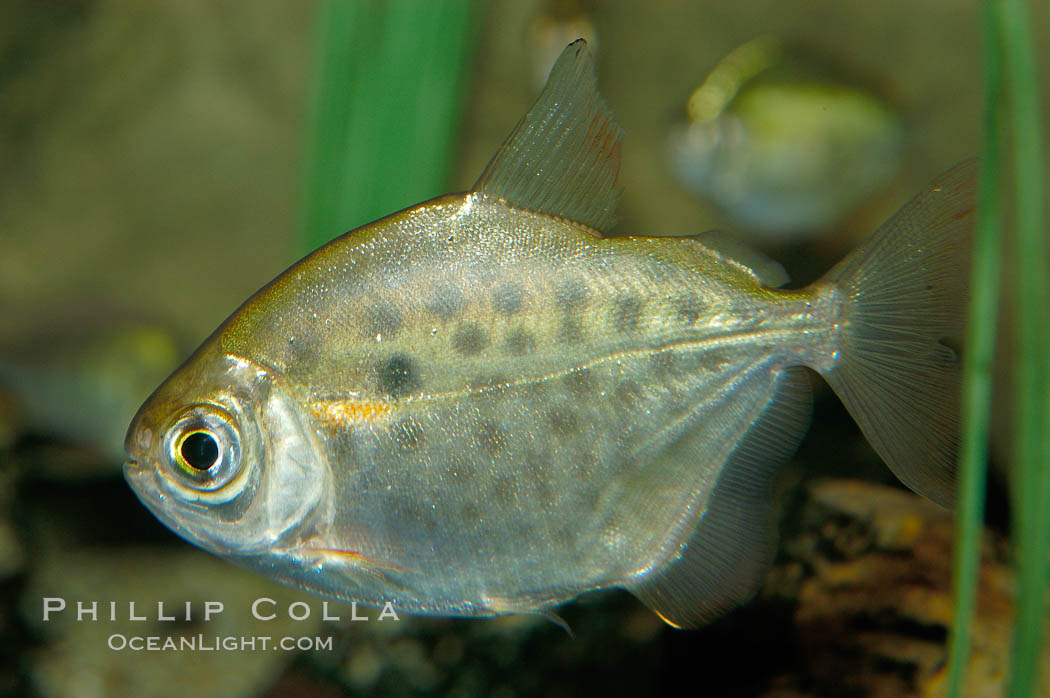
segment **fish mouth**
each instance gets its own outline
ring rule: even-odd
[[[132,459],[127,459],[123,464],[122,469],[122,473],[126,482],[131,488],[143,503],[147,503],[150,498],[148,492],[149,488],[148,481],[148,471],[142,467],[139,461]]]
[[[137,497],[152,510],[155,504],[164,498],[156,496],[153,492],[153,486],[151,482],[151,471],[138,461],[134,459],[126,459],[122,467],[122,473],[125,480]]]

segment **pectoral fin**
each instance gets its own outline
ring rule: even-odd
[[[571,628],[565,620],[555,613],[549,605],[543,604],[538,605],[532,600],[523,600],[497,596],[486,596],[484,600],[487,608],[494,615],[527,615],[538,616],[556,625],[565,631],[570,638],[574,638]]]
[[[349,576],[367,575],[378,579],[385,585],[392,589],[401,589],[405,588],[394,577],[409,570],[405,567],[355,551],[324,547],[307,547],[296,548],[287,552],[298,559],[301,563],[327,569],[337,568]]]

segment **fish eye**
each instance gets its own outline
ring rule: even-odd
[[[198,470],[209,470],[219,458],[219,448],[215,438],[211,433],[202,430],[188,433],[182,437],[178,450],[181,460],[191,467]]]
[[[241,452],[239,434],[233,417],[223,409],[213,405],[197,405],[184,412],[168,431],[165,440],[171,470],[181,479],[200,491],[212,491],[220,489],[233,480],[239,470]]]

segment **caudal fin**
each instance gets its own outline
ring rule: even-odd
[[[846,301],[842,315],[843,346],[835,368],[825,375],[871,444],[901,481],[923,496],[949,508],[954,501],[961,373],[959,353],[968,306],[969,262],[974,218],[977,160],[965,161],[946,172],[893,216],[866,243],[833,268],[824,279],[837,285]]]

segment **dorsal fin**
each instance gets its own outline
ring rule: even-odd
[[[614,223],[617,200],[616,180],[619,171],[622,134],[604,100],[598,93],[592,56],[584,40],[578,39],[564,50],[553,67],[545,87],[535,103],[499,149],[473,188],[477,192],[503,199],[512,206],[569,219],[604,232]]]
[[[709,250],[718,253],[723,257],[744,267],[758,280],[768,288],[778,288],[790,282],[789,275],[780,263],[748,245],[735,235],[724,231],[712,230],[691,237]]]

